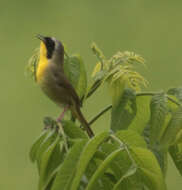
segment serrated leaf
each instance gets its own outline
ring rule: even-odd
[[[111,129],[114,131],[116,131],[120,129],[127,129],[131,123],[135,116],[137,111],[136,104],[136,96],[135,92],[131,89],[125,89],[122,96],[121,95],[120,100],[117,104],[113,104],[112,112],[111,117]]]
[[[118,189],[119,190],[122,182],[123,182],[123,180],[135,174],[137,169],[137,167],[132,165],[128,170],[120,179],[121,180],[117,180],[119,181],[114,185],[113,190],[117,190]]]
[[[165,120],[161,129],[159,132],[159,136],[158,134],[159,138],[159,142],[160,140],[163,135],[165,131],[167,126],[168,126],[169,122],[170,121],[172,116],[169,110],[168,113],[166,115]]]
[[[87,190],[91,190],[96,188],[95,185],[97,181],[104,173],[109,166],[109,165],[115,158],[123,149],[124,148],[118,148],[120,149],[116,150],[109,155],[101,164],[95,172],[90,180],[86,189]]]
[[[62,125],[65,133],[69,138],[73,139],[77,139],[81,138],[88,139],[88,137],[84,131],[73,123],[72,121],[62,120]]]
[[[173,160],[176,167],[181,175],[182,177],[182,143],[178,143],[180,144],[176,144],[172,146],[169,148],[169,152]]]
[[[69,188],[74,176],[75,176],[75,172],[77,167],[81,152],[82,152],[85,145],[87,141],[88,140],[78,140],[69,151],[66,156],[63,163],[62,164],[57,174],[52,186],[51,190],[59,190],[61,189],[68,190],[71,188]]]
[[[165,121],[160,132],[160,136],[159,134],[160,139],[161,139],[169,123],[171,119],[173,114],[178,110],[179,106],[173,102],[169,100],[168,99],[167,105],[168,109],[168,113],[166,114]],[[173,96],[173,97],[168,95],[168,97],[171,97],[169,98],[176,100],[174,99],[178,100]]]
[[[150,190],[166,190],[166,185],[159,165],[155,157],[152,152],[149,151],[149,150],[138,147],[131,147],[131,153],[137,165],[137,167],[139,171],[140,178],[142,179],[142,183],[147,186]]]
[[[149,120],[150,116],[150,106],[151,96],[136,96],[136,102],[137,112],[134,118],[128,128],[129,129],[131,129],[139,133],[140,134],[142,134],[144,129],[146,126]]]
[[[151,150],[154,154],[159,164],[162,171],[164,177],[166,176],[168,164],[168,154],[167,150],[163,149],[159,150],[161,149],[158,150],[157,148],[160,146],[156,146],[158,147],[155,147],[152,149]]]
[[[157,94],[152,97],[150,105],[151,114],[150,121],[149,126],[150,124],[150,144],[152,145],[156,143],[159,139],[160,135],[160,132],[165,121],[165,118],[168,111],[167,104],[167,99],[166,94],[162,92],[162,93]]]
[[[132,175],[125,179],[123,179],[122,183],[118,184],[118,188],[128,189],[141,189],[141,186],[145,185],[146,186],[151,190],[165,190],[166,186],[164,180],[160,167],[153,153],[151,152],[145,148],[135,147],[131,146],[129,149],[130,153],[130,155],[135,162],[136,168],[138,168],[137,173]],[[121,169],[123,174],[121,177],[128,173],[128,168],[130,168],[132,164],[132,163],[126,151],[123,151],[121,156],[120,157],[120,161],[116,159],[116,161],[120,162]],[[106,150],[105,147],[106,152],[111,149],[110,148]],[[106,146],[104,144],[102,147]]]
[[[44,130],[40,135],[35,141],[32,146],[30,150],[29,156],[31,161],[34,162],[35,162],[35,161],[37,158],[37,152],[41,144],[46,137],[48,133],[48,130]]]
[[[120,174],[118,179],[117,177],[117,182],[115,182],[115,184],[125,175],[127,174],[129,168],[130,168],[132,164],[133,166],[132,162],[128,156],[128,155],[127,151],[123,151],[115,158],[114,162],[118,163],[119,167],[117,168],[120,170]],[[121,188],[124,189],[142,189],[137,187],[142,185],[138,183],[140,182],[136,178],[135,180],[136,176],[130,180],[126,180],[126,179],[119,185],[121,190]],[[118,146],[115,144],[104,143],[102,146],[102,149],[106,154],[110,155],[109,154],[118,149]],[[126,182],[127,181],[129,182]]]
[[[179,107],[176,112],[173,113],[171,118],[163,134],[163,135],[160,140],[160,146],[166,148],[170,147],[169,146],[174,144],[175,142],[176,137],[178,133],[182,128],[182,107]]]
[[[109,135],[108,132],[104,132],[97,135],[93,138],[89,140],[89,141],[85,146],[80,156],[79,161],[78,161],[76,170],[75,174],[75,178],[74,178],[71,186],[71,190],[77,190],[79,186],[80,182],[80,181],[87,166],[92,157],[97,150],[98,147],[108,136]]]
[[[55,140],[56,139],[58,134],[57,129],[52,129],[47,135],[46,137],[42,142],[39,149],[38,150],[36,155],[38,168],[40,172],[40,167],[42,156],[44,153]]]
[[[108,176],[104,175],[99,181],[99,184],[103,185],[101,186],[101,190],[111,190],[113,186],[112,182]]]
[[[113,172],[116,179],[119,180],[121,177],[122,176],[126,173],[129,167],[131,166],[132,162],[129,158],[128,155],[127,151],[122,151],[124,152],[120,152],[120,153],[115,159],[113,163],[111,163],[111,168]],[[112,143],[105,143],[101,146],[101,150],[108,156],[113,152],[119,148],[118,144],[114,143],[110,144]]]
[[[169,112],[171,113],[177,110],[179,106],[178,104],[177,106],[177,104],[173,102],[168,100],[168,104]],[[176,97],[172,95],[168,95],[169,98],[174,100],[174,101],[178,102],[177,98]]]
[[[110,61],[111,61],[112,64],[133,64],[137,63],[145,65],[145,60],[139,55],[133,52],[126,51],[122,52],[118,51],[120,52],[118,52],[112,57]]]
[[[182,87],[177,87],[179,88],[173,88],[169,89],[167,93],[176,97],[179,101],[180,102],[182,102]]]
[[[62,160],[60,148],[59,141],[60,141],[60,137],[58,135],[57,138],[55,140],[48,148],[43,154],[41,158],[40,165],[40,171],[39,186],[39,190],[44,190],[49,183],[51,179],[54,175],[54,173],[53,171],[58,167]]]
[[[110,168],[112,172],[111,173],[107,173],[108,175],[106,176],[111,177],[111,181],[115,182],[117,178],[118,180],[119,178],[122,174],[121,169],[120,171],[120,166],[117,162],[113,162],[111,163],[110,164]],[[97,151],[94,156],[94,158],[96,158],[102,160],[102,161],[106,159],[106,157],[110,155],[112,153],[111,149],[112,149],[111,147],[110,151],[106,151],[108,152],[106,153],[102,151]],[[114,150],[113,153],[115,150],[114,148]],[[104,144],[106,144],[105,142]]]
[[[116,136],[124,143],[130,146],[136,146],[140,147],[147,148],[146,142],[145,141],[142,136],[141,136],[136,132],[132,130],[128,130],[130,129],[126,130],[121,130],[116,133]]]
[[[122,179],[120,183],[119,182],[118,180],[118,185],[117,190],[123,189],[130,190],[132,189],[137,190],[144,190],[143,187],[142,181],[138,175],[139,172],[138,171],[137,169],[133,175],[128,175],[128,176],[124,178],[120,178]],[[123,173],[123,177],[126,173],[127,176],[127,173],[128,169],[124,175]]]
[[[70,82],[72,84],[76,91],[79,97],[82,98],[84,95],[86,91],[87,85],[87,76],[84,64],[82,59],[80,55],[75,55],[65,58],[64,69],[64,71]]]
[[[88,165],[86,170],[84,174],[87,179],[86,183],[84,184],[86,185],[93,174],[97,168],[100,163],[100,160],[96,158],[99,158],[94,155],[94,156],[93,160],[92,158]]]
[[[109,89],[112,99],[112,105],[114,106],[118,104],[119,101],[120,103],[120,100],[123,94],[124,90],[126,86],[125,81],[123,80],[116,80],[118,81],[114,81],[111,85],[111,82],[109,85]]]
[[[175,143],[176,144],[182,143],[182,128],[177,134],[176,136]]]

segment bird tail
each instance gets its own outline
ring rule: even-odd
[[[71,109],[73,115],[78,119],[85,129],[86,130],[89,137],[93,137],[94,135],[94,134],[87,121],[83,115],[81,111],[79,106],[75,105],[77,106],[73,106]]]

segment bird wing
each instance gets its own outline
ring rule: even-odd
[[[60,87],[64,88],[72,98],[77,105],[79,105],[79,107],[81,106],[81,102],[79,97],[76,92],[74,88],[71,84],[67,78],[64,73],[60,72],[59,71],[59,75],[57,72],[56,79],[56,84]]]

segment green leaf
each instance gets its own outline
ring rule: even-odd
[[[126,173],[128,172],[129,172],[129,171],[132,166],[126,171],[126,172],[120,179],[122,181],[117,181],[119,182],[114,185],[117,185],[115,189],[120,190],[120,189],[129,190],[133,189],[136,190],[144,190],[143,188],[143,184],[141,179],[140,178],[138,170],[131,171],[131,176],[130,173]],[[133,171],[133,175],[132,173]]]
[[[182,87],[177,87],[179,88],[173,88],[169,89],[167,93],[176,97],[179,101],[180,102],[182,102]]]
[[[103,71],[102,64],[101,62],[98,62],[95,67],[92,74],[92,77],[94,80],[95,81],[104,79],[105,75],[107,72],[108,71],[104,70]]]
[[[30,75],[36,82],[36,71],[40,55],[39,56],[40,52],[39,48],[36,48],[34,51],[34,52],[31,58],[29,59],[28,64],[26,68],[26,74]]]
[[[95,66],[92,73],[92,77],[94,78],[98,72],[102,71],[101,70],[102,65],[101,62],[98,62]]]
[[[122,151],[124,152],[120,152],[120,154],[115,158],[114,162],[111,163],[110,167],[112,171],[112,172],[117,180],[119,180],[121,177],[122,176],[128,171],[128,169],[132,164],[132,160],[128,157],[128,153],[127,151]],[[119,148],[124,146],[125,150],[126,150],[126,145],[122,144],[124,145],[121,146],[115,143],[113,144],[109,143],[105,143],[101,146],[101,150],[108,156],[113,152],[116,150],[120,149]]]
[[[113,176],[112,177],[111,181],[115,182],[117,178],[118,179],[122,174],[122,171],[121,171],[119,163],[118,163],[114,161],[115,162],[110,163],[110,168],[112,172],[110,173],[106,173],[110,176],[109,177]],[[110,149],[110,147],[106,147],[108,148],[111,150],[107,151],[107,153],[101,151],[97,151],[94,156],[95,159],[100,159],[101,161],[105,160],[107,156],[108,156],[112,153],[111,149],[113,148]],[[111,144],[105,143],[103,144],[108,145],[109,145]],[[113,151],[114,153],[115,149],[115,147]],[[117,147],[116,151],[118,149]]]
[[[125,89],[122,96],[120,97],[120,101],[116,104],[113,105],[111,117],[111,129],[114,131],[116,131],[120,129],[127,129],[131,123],[134,118],[136,114],[137,109],[136,106],[136,96],[135,92],[131,89]]]
[[[54,176],[55,172],[54,170],[58,167],[62,160],[62,156],[61,154],[59,142],[60,142],[60,138],[58,135],[57,138],[55,140],[48,148],[43,154],[41,158],[40,167],[40,173],[39,184],[39,188],[40,190],[44,190],[45,188],[49,183],[52,177]]]
[[[178,104],[177,106],[177,104],[173,102],[168,100],[168,104],[169,112],[171,113],[177,110],[179,106]],[[176,97],[172,95],[168,95],[168,97],[172,99],[177,102],[178,102],[177,98]]]
[[[84,184],[86,185],[93,174],[97,168],[101,161],[100,159],[97,160],[98,157],[94,155],[94,158],[92,159],[91,160],[89,163],[85,172],[84,175],[87,179],[86,183]]]
[[[40,147],[41,144],[46,137],[48,133],[48,130],[43,130],[43,131],[40,135],[35,141],[32,146],[30,150],[29,157],[30,155],[30,159],[32,162],[36,162],[35,161],[37,158],[37,152]]]
[[[107,142],[108,143],[103,143],[101,146],[101,150],[107,155],[111,154],[111,153],[119,148],[119,145],[113,143]]]
[[[159,165],[153,153],[150,151],[148,149],[134,146],[130,146],[127,151],[123,151],[120,156],[119,154],[120,161],[117,157],[115,160],[116,162],[120,163],[120,170],[122,171],[122,175],[120,177],[117,182],[118,182],[117,186],[117,189],[141,189],[141,185],[143,188],[143,185],[147,186],[149,190],[165,190],[166,188],[163,176]],[[114,146],[107,147],[105,146],[109,144],[104,143],[102,146],[102,150],[107,153],[111,151],[111,152],[115,150]],[[133,175],[128,175],[130,174],[129,170],[132,166],[134,167],[133,171],[130,173]],[[127,177],[121,180],[122,179],[121,178],[126,175]],[[137,172],[134,170],[137,169]],[[120,179],[121,181],[119,182]]]
[[[116,133],[116,136],[124,143],[130,146],[138,146],[140,147],[147,148],[147,146],[145,141],[142,136],[141,136],[136,132],[132,130],[128,130],[130,129],[126,130],[121,130]]]
[[[114,185],[113,190],[117,190],[118,189],[119,190],[122,183],[124,179],[125,179],[135,174],[137,169],[137,167],[132,165],[128,170],[120,179],[121,180],[117,180],[119,181]]]
[[[87,190],[89,190],[96,189],[95,184],[96,186],[96,183],[98,180],[104,173],[109,166],[109,165],[115,158],[118,154],[119,153],[123,150],[123,148],[119,148],[121,149],[116,150],[109,155],[101,164],[95,172],[91,179],[90,180],[86,189]]]
[[[82,59],[80,55],[72,55],[74,56],[70,56],[66,58],[65,57],[64,71],[69,80],[73,86],[75,88],[78,95],[81,99],[84,96],[87,88],[87,76],[84,64]]]
[[[46,139],[45,137],[41,144],[38,150],[36,155],[38,167],[38,168],[40,172],[40,167],[42,156],[44,153],[55,140],[57,138],[58,132],[56,128],[54,129],[53,129],[47,134]]]
[[[178,110],[179,106],[173,102],[168,100],[167,105],[168,109],[168,113],[166,114],[165,121],[163,125],[159,135],[160,136],[160,140],[161,139],[167,127],[168,126],[171,119],[174,113]],[[171,98],[175,100],[177,98],[173,97],[170,97]],[[169,98],[169,94],[168,96]]]
[[[113,107],[117,106],[119,103],[117,102],[120,102],[122,96],[125,88],[126,86],[125,81],[121,80],[117,80],[112,83],[109,83],[109,89],[112,99],[112,103]]]
[[[175,141],[175,144],[182,143],[182,128],[177,134]]]
[[[57,121],[56,121],[50,117],[44,117],[44,118],[43,122],[46,129],[52,129],[57,128]]]
[[[170,146],[169,151],[170,154],[174,162],[176,167],[181,175],[182,177],[182,143],[178,143],[180,144],[176,144],[172,146]]]
[[[79,159],[80,157],[81,152],[82,152],[85,145],[87,141],[88,140],[78,140],[69,151],[64,160],[64,161],[59,169],[55,179],[52,186],[51,190],[58,190],[62,189],[66,190],[70,189],[70,185],[75,176],[75,172],[77,168]]]
[[[85,146],[82,152],[78,162],[77,164],[76,173],[75,171],[75,176],[72,183],[71,190],[77,190],[79,186],[80,182],[81,179],[84,173],[89,162],[93,156],[95,152],[96,152],[98,147],[108,136],[109,135],[108,132],[104,132],[97,135],[93,138],[89,140],[89,141]]]
[[[109,175],[104,175],[99,181],[99,186],[101,183],[102,187],[101,185],[101,190],[111,190],[113,186],[113,184],[109,177],[107,176]]]
[[[163,135],[160,140],[160,146],[163,147],[168,148],[169,146],[174,144],[175,142],[176,137],[178,133],[182,128],[182,107],[179,107],[176,112],[172,113],[172,116],[163,134]]]
[[[98,59],[102,64],[105,60],[105,57],[102,51],[98,48],[97,44],[93,42],[91,45],[91,48],[94,54]]]
[[[151,111],[150,124],[149,122],[150,128],[150,144],[152,145],[156,143],[159,139],[160,135],[160,132],[165,121],[165,118],[168,110],[167,105],[167,99],[166,94],[162,92],[162,93],[157,94],[153,96],[151,102],[150,107]]]
[[[151,96],[136,96],[136,102],[137,112],[135,117],[132,121],[131,124],[130,124],[128,129],[131,129],[139,133],[140,134],[142,134],[144,129],[146,126],[150,118],[150,106]]]
[[[166,176],[167,169],[168,163],[168,159],[167,154],[168,156],[167,152],[168,153],[166,149],[160,149],[160,145],[158,144],[153,147],[150,147],[151,150],[154,154],[159,164],[164,176]]]
[[[150,190],[166,190],[166,185],[159,165],[153,153],[150,151],[149,150],[138,147],[131,147],[131,154],[133,157],[137,165],[138,171],[139,169],[139,174],[143,184],[147,186]]]
[[[66,120],[62,120],[61,122],[65,133],[69,138],[73,139],[77,139],[81,138],[88,139],[88,136],[86,134],[82,129],[75,125],[75,123],[71,121]]]

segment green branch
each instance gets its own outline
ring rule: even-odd
[[[109,105],[102,110],[95,116],[90,120],[89,125],[91,125],[104,114],[112,108],[112,105]],[[137,93],[136,96],[152,96],[158,93],[154,92],[143,92],[141,93]],[[178,106],[182,106],[179,102],[176,101],[172,98],[167,95],[167,99]]]
[[[121,146],[119,147],[123,147],[127,153],[129,157],[129,158],[134,166],[138,166],[137,165],[135,161],[131,155],[126,144],[121,141],[117,136],[111,134],[110,136],[114,141],[119,142],[117,143]]]
[[[95,116],[90,120],[89,125],[91,125],[99,118],[105,113],[112,108],[112,105],[108,105],[107,107],[102,110]]]
[[[87,94],[85,98],[89,98],[98,88],[101,84],[101,80],[97,80],[93,85],[90,90]]]
[[[137,93],[136,96],[152,96],[158,94],[155,92],[144,92],[140,93]],[[178,106],[182,106],[181,104],[172,98],[170,97],[166,94],[168,100],[177,105]]]

